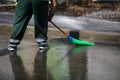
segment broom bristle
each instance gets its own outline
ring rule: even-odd
[[[75,44],[80,45],[93,46],[94,44],[94,43],[86,41],[76,39],[71,36],[68,36],[68,38],[71,42]]]

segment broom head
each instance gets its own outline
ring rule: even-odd
[[[71,36],[66,37],[69,38],[67,39],[73,43],[73,44],[80,45],[93,46],[94,44],[94,43],[86,41],[76,39]]]

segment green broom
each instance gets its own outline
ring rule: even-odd
[[[69,35],[68,35],[61,29],[54,23],[51,21],[49,22],[52,24],[65,35],[69,41],[70,41],[74,44],[80,45],[93,46],[94,44],[94,43],[86,41],[76,39]]]

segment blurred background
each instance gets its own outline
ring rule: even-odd
[[[58,7],[57,11],[58,10],[57,12],[64,15],[77,16],[83,16],[92,17],[96,18],[103,19],[113,20],[120,21],[120,13],[119,15],[120,9],[120,0],[58,0]],[[17,0],[0,0],[0,12],[15,12],[15,5],[14,5],[16,1]],[[98,13],[97,14],[93,16],[93,12],[94,13],[96,12],[100,12]],[[109,10],[109,14],[108,12]],[[102,11],[102,15],[101,13]]]

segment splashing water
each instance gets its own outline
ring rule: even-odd
[[[76,17],[66,16],[56,15],[55,17],[54,15],[53,22],[57,23],[55,24],[62,28],[74,29],[81,30],[86,30],[101,31],[109,31],[120,32],[120,26],[119,28],[120,22],[112,21],[102,20],[89,18],[81,17]],[[49,26],[51,26],[50,23]]]
[[[77,16],[76,18],[74,17],[70,17],[57,15],[57,16],[54,17],[53,20],[57,25],[63,28],[64,26],[64,28],[75,29],[82,29],[84,28],[80,26],[80,22],[81,24],[80,20],[77,19]]]

